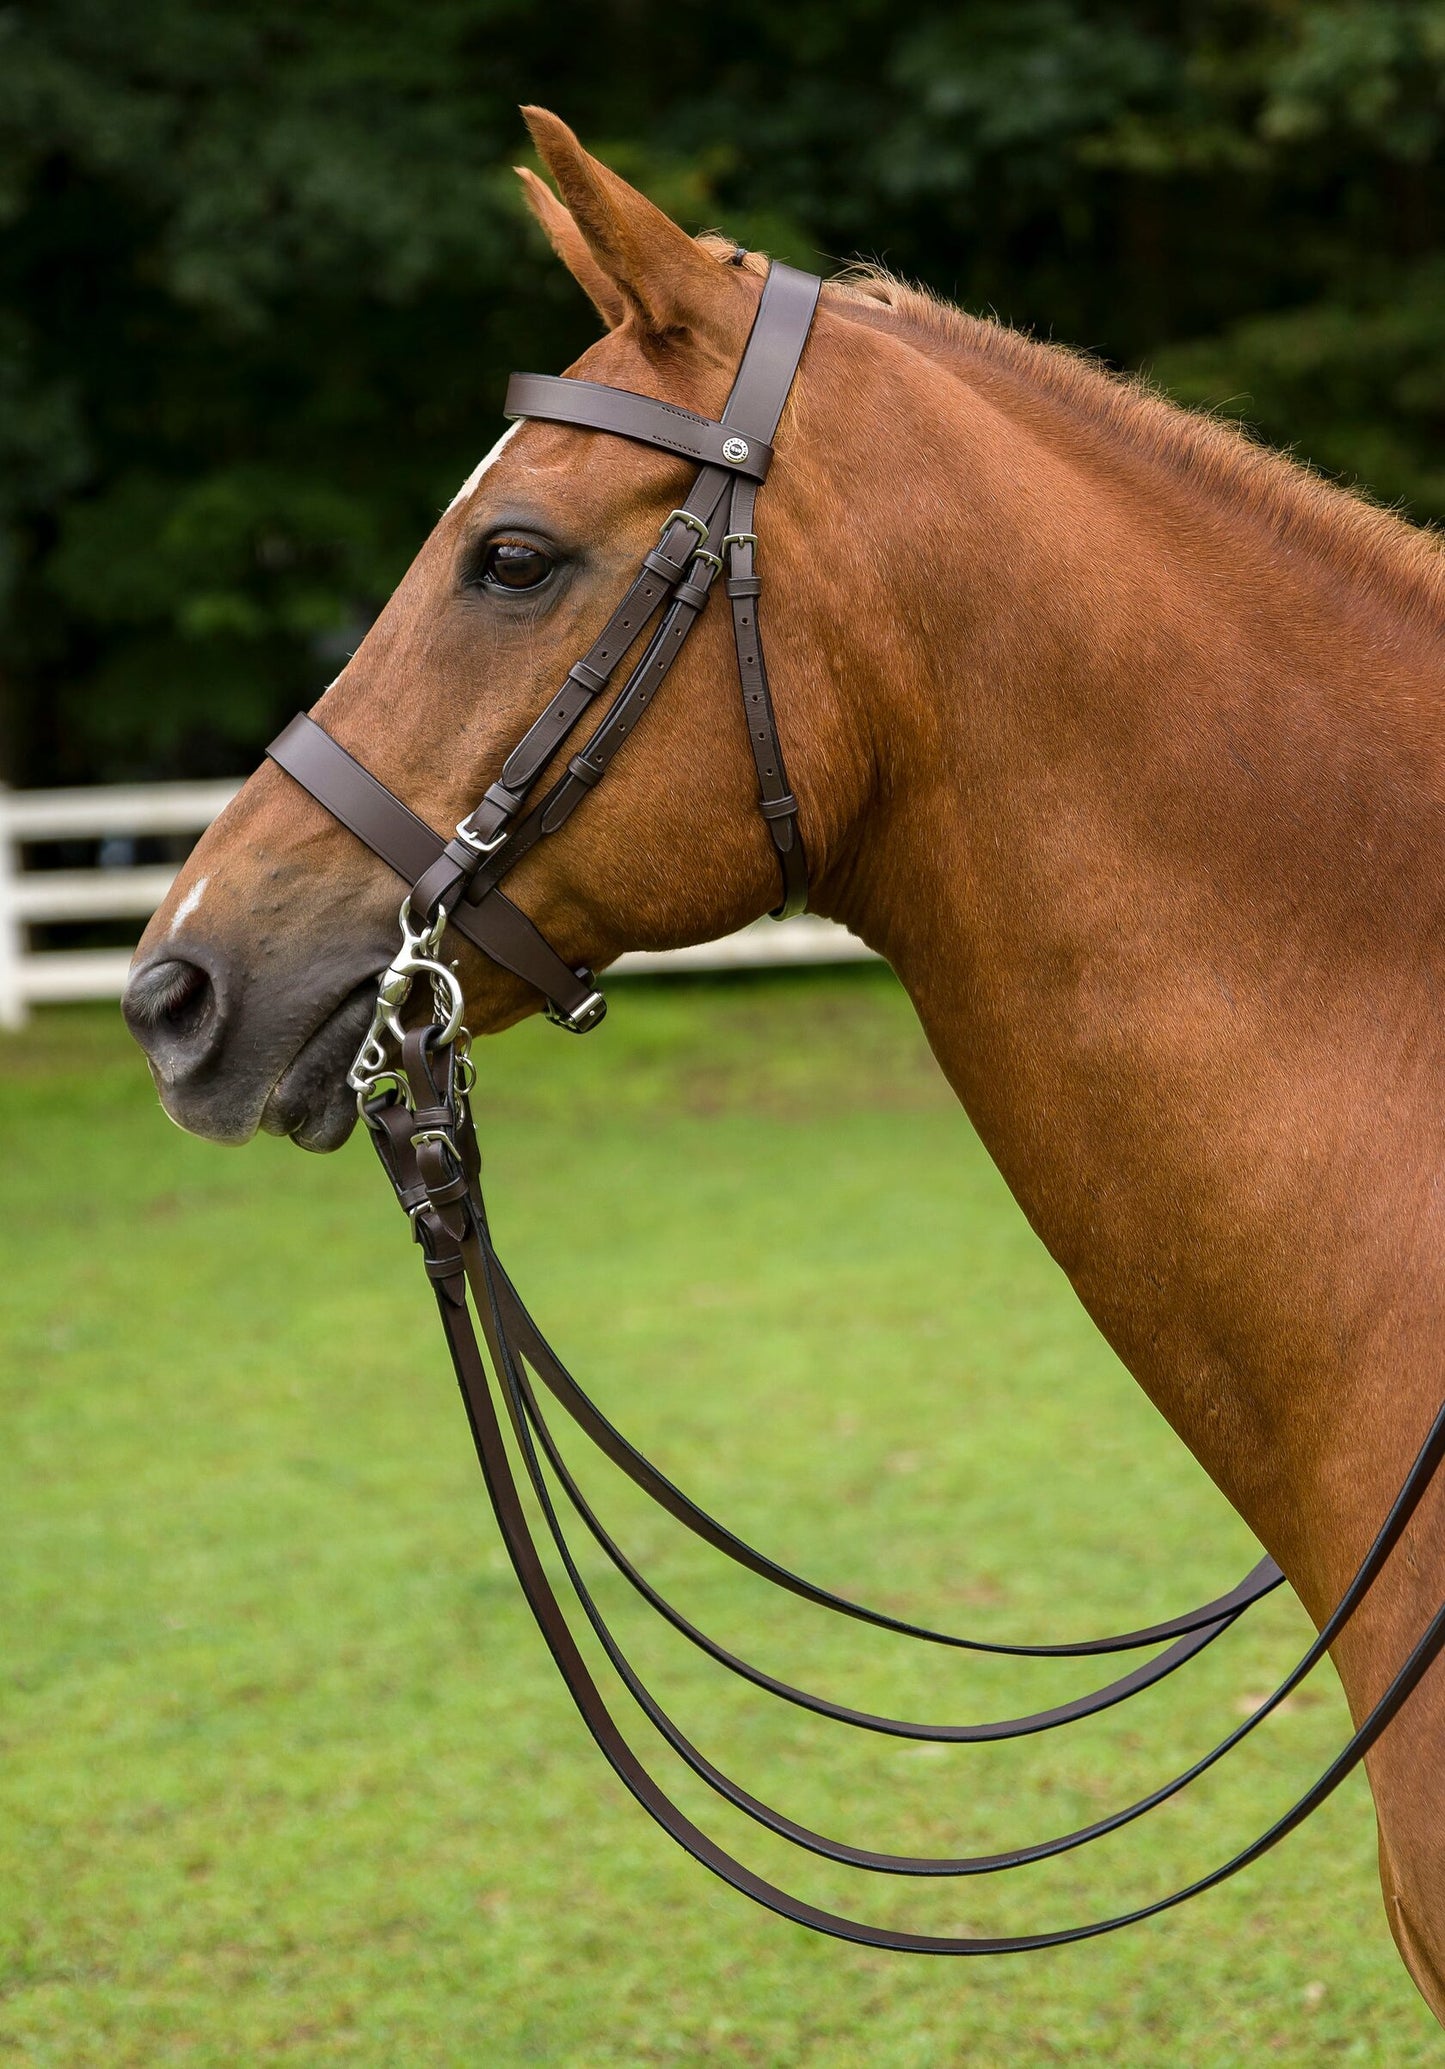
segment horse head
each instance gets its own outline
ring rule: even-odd
[[[506,433],[462,485],[357,652],[315,708],[319,724],[435,829],[449,830],[495,780],[506,756],[598,631],[697,469],[674,455],[565,425],[527,420]],[[338,1146],[355,1118],[344,1070],[368,1022],[377,971],[391,953],[401,887],[393,874],[275,765],[263,765],[198,844],[141,942],[123,1006],[172,1119],[215,1140],[243,1142],[260,1126],[317,1150]],[[705,612],[642,733],[567,828],[522,860],[507,890],[571,965],[599,969],[629,947],[668,947],[727,933],[777,904],[777,862],[758,803],[725,611]],[[535,175],[521,174],[531,208],[608,328],[570,373],[716,417],[751,331],[768,267],[713,236],[696,241],[585,151],[557,118],[530,110],[532,133],[566,205]],[[869,727],[843,715],[843,667],[836,586],[857,554],[844,526],[876,460],[852,447],[854,481],[826,428],[842,391],[857,390],[857,329],[819,325],[791,400],[765,496],[768,590],[786,601],[767,628],[817,904],[825,909],[843,831],[869,787]],[[469,1024],[479,1033],[502,1029],[541,1003],[531,988],[460,941],[457,945]],[[541,778],[542,789],[576,747],[571,741]]]

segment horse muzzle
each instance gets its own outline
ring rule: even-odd
[[[121,1003],[127,1026],[146,1055],[161,1103],[170,1118],[187,1131],[216,1142],[239,1146],[261,1129],[320,1152],[342,1145],[356,1120],[355,1101],[346,1081],[347,1066],[366,1033],[374,997],[376,968],[385,961],[385,950],[369,948],[345,964],[310,972],[306,983],[267,982],[241,972],[213,942],[198,939],[166,942],[159,952],[137,958]]]

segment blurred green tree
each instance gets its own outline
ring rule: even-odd
[[[1445,513],[1445,260],[1435,250],[1445,98],[1445,0],[919,0],[905,11],[876,0],[745,0],[680,19],[643,0],[557,0],[543,11],[516,0],[324,0],[304,10],[273,0],[219,8],[205,0],[23,0],[0,13],[0,674],[6,775],[27,782],[245,767],[275,722],[335,671],[458,480],[495,434],[500,385],[511,365],[561,366],[593,333],[591,316],[524,219],[508,169],[525,142],[515,105],[541,99],[693,228],[712,223],[805,264],[868,252],[972,306],[1151,369],[1184,399],[1217,403],[1426,519]]]

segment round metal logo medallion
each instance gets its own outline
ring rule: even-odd
[[[730,462],[739,463],[748,458],[749,446],[745,440],[736,436],[731,436],[724,441],[721,449],[724,458]]]

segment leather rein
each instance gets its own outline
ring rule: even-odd
[[[609,1563],[672,1628],[728,1671],[793,1705],[875,1734],[940,1743],[989,1743],[1057,1728],[1112,1707],[1184,1666],[1285,1578],[1267,1556],[1232,1590],[1184,1614],[1115,1636],[1041,1646],[981,1640],[901,1619],[812,1583],[748,1544],[694,1502],[627,1440],[565,1369],[531,1318],[493,1248],[482,1194],[479,1150],[468,1097],[474,1078],[458,980],[438,954],[448,924],[544,996],[548,1018],[576,1033],[596,1027],[607,1007],[590,971],[570,966],[499,887],[520,858],[561,827],[601,779],[658,690],[721,576],[730,602],[741,691],[762,811],[780,867],[779,919],[806,907],[807,864],[766,676],[759,626],[754,510],[821,289],[816,277],[774,263],[722,418],[714,422],[662,401],[566,378],[514,375],[505,412],[618,435],[698,462],[699,473],[605,627],[504,762],[499,779],[445,841],[306,715],[292,720],[267,753],[413,888],[401,909],[402,948],[380,979],[374,1021],[349,1074],[360,1113],[423,1255],[497,1522],[526,1599],[582,1718],[619,1778],[678,1845],[736,1889],[800,1925],[873,1948],[971,1956],[1031,1951],[1110,1933],[1202,1894],[1264,1855],[1324,1802],[1384,1731],[1445,1645],[1442,1606],[1384,1693],[1313,1787],[1248,1847],[1186,1886],[1131,1911],[1063,1928],[1001,1937],[951,1936],[887,1929],[816,1907],[767,1881],[723,1849],[670,1799],[636,1755],[597,1685],[543,1562],[521,1487],[527,1487],[582,1617],[618,1678],[665,1743],[719,1796],[765,1828],[831,1861],[891,1876],[953,1878],[996,1873],[1072,1851],[1121,1828],[1176,1795],[1253,1732],[1324,1656],[1368,1593],[1445,1459],[1445,1406],[1440,1410],[1388,1515],[1331,1617],[1279,1687],[1212,1749],[1145,1796],[1081,1828],[991,1855],[938,1857],[868,1851],[807,1828],[744,1789],[683,1734],[634,1669],[589,1588],[564,1526],[569,1509]],[[938,1647],[1021,1657],[1151,1656],[1084,1695],[1025,1716],[975,1723],[905,1721],[851,1708],[779,1679],[713,1640],[650,1584],[607,1529],[562,1454],[535,1381],[607,1459],[689,1531],[728,1559],[816,1607]],[[538,779],[650,626],[646,645],[600,723],[540,797]],[[430,988],[430,1018],[408,1027],[401,1016],[419,979]]]

